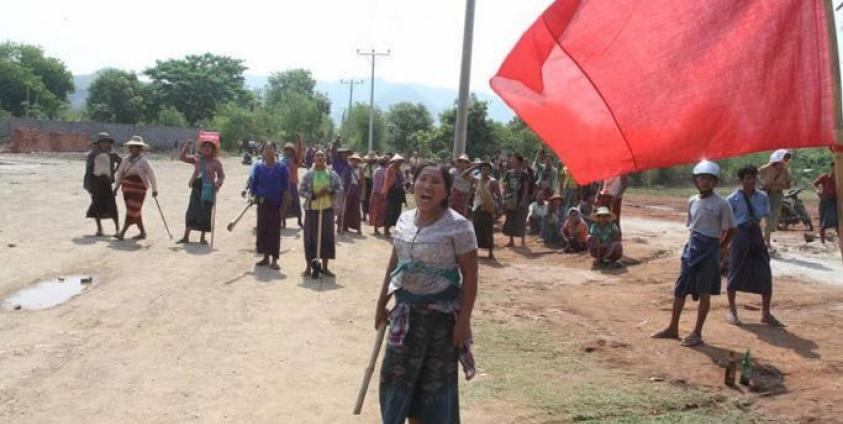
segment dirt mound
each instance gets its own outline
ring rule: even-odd
[[[7,152],[12,153],[53,152],[83,152],[89,149],[91,142],[90,137],[86,134],[73,133],[41,132],[40,130],[32,128],[16,128],[12,137],[6,149]]]

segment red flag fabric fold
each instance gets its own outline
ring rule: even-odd
[[[620,2],[612,0],[556,0],[524,34],[490,82],[494,91],[549,145],[571,171],[575,179],[582,183],[625,173],[785,147],[795,148],[833,145],[833,126],[829,50],[822,0],[728,1],[645,0]]]

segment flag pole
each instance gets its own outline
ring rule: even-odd
[[[835,145],[832,149],[835,159],[835,173],[837,190],[838,224],[838,241],[842,259],[843,255],[843,220],[843,201],[843,115],[841,111],[841,89],[840,60],[838,50],[837,30],[835,18],[835,9],[832,0],[824,0],[828,35],[829,55],[832,96],[834,132],[833,131]]]

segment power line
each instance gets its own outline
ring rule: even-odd
[[[349,85],[349,96],[348,107],[346,112],[344,121],[348,121],[350,119],[350,115],[352,107],[354,87],[356,85],[360,85],[365,83],[365,80],[355,80],[353,79],[349,80],[345,80],[341,79],[340,83],[345,85]],[[344,135],[347,137],[347,134]]]
[[[362,51],[358,48],[356,51],[359,56],[369,56],[371,61],[370,93],[369,129],[368,142],[369,151],[373,151],[374,112],[374,82],[376,59],[379,56],[389,56],[391,53],[390,49],[385,52],[377,52],[374,48],[369,51]]]

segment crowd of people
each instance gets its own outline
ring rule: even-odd
[[[475,372],[470,319],[477,292],[478,249],[487,249],[489,258],[494,258],[496,222],[512,249],[529,234],[565,254],[589,254],[597,267],[623,266],[623,234],[620,223],[623,196],[629,184],[625,175],[590,184],[578,184],[566,167],[557,164],[551,155],[541,150],[531,164],[518,152],[473,160],[464,153],[447,166],[423,160],[416,152],[408,160],[399,154],[370,152],[362,157],[344,145],[338,136],[330,146],[304,146],[299,136],[294,143],[286,143],[279,153],[275,143],[263,143],[241,194],[257,207],[255,252],[263,257],[256,265],[279,269],[281,230],[293,216],[303,231],[305,277],[312,275],[313,266],[331,278],[329,262],[336,258],[336,236],[352,232],[362,236],[364,220],[373,228],[373,234],[390,238],[393,248],[376,304],[375,328],[389,327],[380,381],[380,404],[383,423],[424,422],[459,423],[458,372],[460,363],[468,380]],[[772,275],[770,264],[770,234],[776,230],[782,192],[790,186],[787,150],[773,152],[769,163],[758,169],[748,164],[736,173],[741,185],[725,199],[714,192],[722,175],[718,164],[703,160],[693,170],[692,180],[699,193],[689,199],[686,223],[689,232],[673,294],[673,311],[668,326],[651,337],[679,339],[679,320],[688,295],[699,302],[696,326],[682,341],[683,347],[703,344],[702,332],[712,297],[721,293],[721,251],[728,246],[727,292],[729,305],[726,322],[741,325],[735,302],[737,291],[761,295],[763,322],[773,326],[785,326],[771,313]],[[84,187],[92,196],[87,216],[96,220],[98,236],[103,234],[101,219],[113,219],[117,238],[122,239],[130,225],[137,225],[140,239],[146,237],[141,210],[148,189],[158,196],[156,176],[144,152],[149,146],[138,136],[124,143],[130,154],[124,159],[113,151],[114,139],[102,132],[87,158]],[[184,234],[178,243],[189,243],[192,230],[201,232],[199,243],[206,243],[206,233],[213,231],[213,214],[218,192],[225,179],[218,140],[202,140],[194,155],[189,154],[192,143],[184,144],[179,159],[193,166]],[[813,182],[821,198],[821,235],[838,224],[833,170]],[[121,188],[126,206],[124,225],[120,230],[115,197]],[[410,193],[415,208],[403,212]]]

